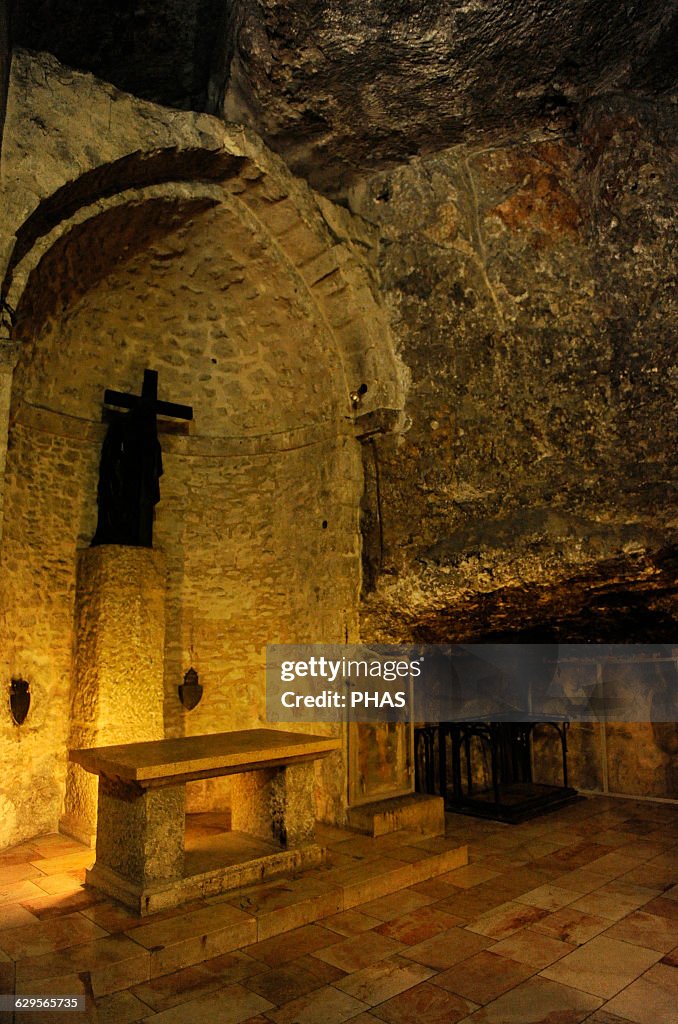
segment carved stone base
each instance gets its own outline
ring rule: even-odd
[[[212,896],[259,883],[278,876],[323,865],[326,858],[326,850],[314,842],[288,850],[278,850],[265,855],[175,879],[162,882],[146,883],[134,882],[97,862],[86,874],[86,883],[96,888],[144,916],[197,899]],[[240,833],[239,838],[245,841],[252,838]]]

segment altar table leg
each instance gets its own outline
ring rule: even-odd
[[[232,826],[234,831],[241,831],[273,842],[285,849],[313,842],[315,821],[313,793],[314,765],[310,762],[238,774],[233,778],[232,799]]]
[[[96,865],[110,870],[126,879],[143,885],[180,878],[184,870],[185,784],[148,788],[107,778],[101,775],[99,781],[97,838],[96,843]]]

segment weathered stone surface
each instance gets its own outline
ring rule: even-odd
[[[75,653],[70,708],[69,745],[73,748],[137,742],[162,738],[164,732],[163,709],[163,656],[165,640],[165,567],[162,553],[150,549],[105,545],[81,552],[75,598]],[[71,764],[67,774],[64,814],[59,825],[63,831],[85,842],[91,842],[97,831],[97,807],[96,780],[85,773],[79,765]]]
[[[413,375],[405,413],[411,425],[403,434],[368,442],[365,461],[363,636],[446,640],[533,629],[532,639],[550,627],[560,639],[667,639],[675,630],[676,481],[671,454],[676,448],[674,314],[670,270],[670,195],[676,174],[665,142],[672,118],[670,107],[615,99],[590,104],[579,135],[501,146],[461,146],[372,178],[353,190],[353,207],[380,226],[382,276],[404,360]]]
[[[53,52],[67,64],[93,72],[138,95],[172,105],[206,109],[249,124],[299,172],[321,188],[343,192],[348,182],[370,170],[489,133],[514,134],[534,124],[572,122],[582,101],[603,91],[626,89],[662,91],[676,81],[671,39],[676,11],[662,0],[620,3],[609,0],[564,0],[556,5],[546,0],[473,0],[470,4],[440,0],[287,0],[282,4],[263,0],[173,0],[154,11],[101,3],[26,0],[17,14],[15,30],[19,44]]]
[[[128,880],[142,884],[149,884],[171,881],[182,877],[184,864],[184,837],[185,787],[179,784],[147,789],[101,776],[99,786],[99,824],[97,830],[97,863]]]
[[[202,773],[247,773],[276,766],[279,762],[294,764],[324,757],[340,746],[340,741],[326,737],[274,729],[257,729],[208,734],[195,736],[107,745],[101,744],[89,749],[75,749],[70,752],[70,759],[96,774],[100,773],[144,786],[164,784],[178,780],[185,782]]]

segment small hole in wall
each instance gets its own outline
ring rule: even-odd
[[[323,529],[327,529],[328,525],[328,521],[327,520],[323,520],[322,523],[322,527]]]
[[[211,359],[211,363],[214,364],[218,363],[217,362],[217,359],[213,357]]]

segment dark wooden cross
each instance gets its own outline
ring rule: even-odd
[[[157,434],[157,415],[192,421],[192,407],[158,400],[158,371],[145,369],[141,396],[105,389],[104,404],[130,410],[125,413],[114,413],[102,448],[98,490],[98,523],[92,546],[110,544],[152,547],[152,534],[154,507],[160,499],[159,479],[163,472],[161,450]]]
[[[154,414],[191,421],[193,417],[193,409],[189,406],[158,400],[158,371],[145,369],[142,387],[141,396],[137,396],[130,393],[106,389],[104,393],[104,404],[129,409],[134,409],[144,403],[153,410]]]

